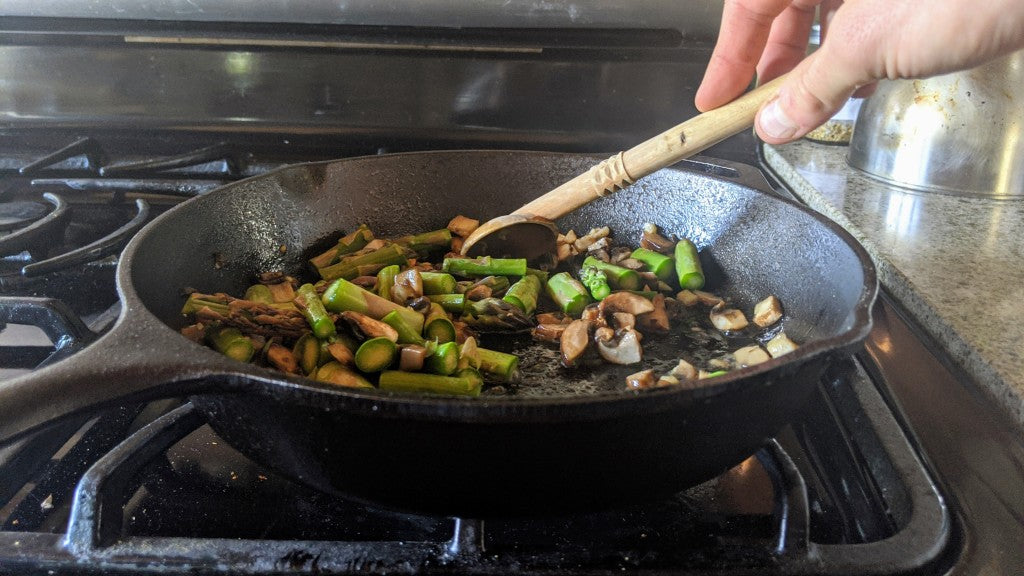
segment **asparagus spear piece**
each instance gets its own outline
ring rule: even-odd
[[[314,334],[317,338],[324,339],[336,334],[336,327],[326,310],[323,303],[312,284],[307,283],[299,287],[295,300],[296,304],[312,328]]]
[[[440,343],[453,342],[456,338],[456,333],[454,325],[442,305],[432,301],[430,311],[426,316],[423,334],[426,339],[436,341]]]
[[[467,302],[462,315],[460,319],[469,325],[481,329],[507,331],[527,330],[533,327],[534,323],[532,318],[513,305],[498,298],[486,298],[481,300]]]
[[[478,396],[483,382],[468,374],[460,376],[445,376],[420,372],[385,371],[380,374],[379,387],[383,390],[406,392],[458,395]]]
[[[503,300],[515,306],[527,315],[531,315],[535,311],[540,293],[542,282],[538,276],[528,274],[524,276],[509,288],[503,298]]]
[[[604,272],[592,266],[584,266],[580,271],[579,277],[582,284],[587,287],[592,297],[596,300],[602,300],[611,294],[611,288],[608,283],[607,276]]]
[[[675,244],[674,254],[675,268],[680,287],[684,289],[694,290],[703,288],[705,280],[697,250],[694,244],[689,239],[683,238]]]
[[[425,255],[432,252],[447,251],[450,249],[452,237],[450,230],[445,228],[401,237],[394,240],[395,243],[408,248],[420,255]]]
[[[275,302],[273,295],[269,287],[263,284],[255,284],[248,287],[244,295],[244,299],[265,304],[274,304]]]
[[[421,273],[424,294],[429,295],[450,294],[455,293],[457,284],[455,278],[450,274],[442,272],[436,272],[426,271]]]
[[[397,344],[422,344],[424,340],[419,331],[412,327],[397,310],[392,310],[380,320],[392,327],[398,334]]]
[[[320,344],[318,340],[311,332],[307,332],[295,342],[292,352],[304,374],[309,375],[313,375],[316,370],[321,356],[320,351]]]
[[[409,308],[382,298],[344,279],[338,279],[329,285],[322,297],[325,308],[333,312],[341,312],[347,310],[358,312],[379,320],[385,315],[393,310],[397,310],[406,322],[418,332],[422,332],[423,322],[423,315]]]
[[[360,371],[368,373],[381,371],[387,368],[393,363],[397,349],[396,344],[388,338],[382,337],[377,337],[364,341],[359,347],[355,353],[355,365]]]
[[[478,258],[445,258],[442,265],[442,271],[463,276],[522,276],[526,274],[526,259],[502,259],[486,256]]]
[[[373,385],[365,378],[356,372],[335,361],[331,361],[318,368],[315,375],[315,380],[334,384],[345,387],[360,388],[373,388]]]
[[[477,354],[479,361],[479,370],[484,373],[495,377],[503,382],[511,382],[518,378],[518,367],[519,359],[515,355],[489,349],[477,347]]]
[[[391,290],[394,284],[395,278],[401,270],[400,266],[396,264],[392,264],[384,267],[377,274],[376,294],[384,299],[391,300]]]
[[[181,313],[184,315],[189,315],[196,314],[201,308],[207,308],[214,312],[223,316],[228,316],[230,312],[227,300],[215,299],[215,296],[198,293],[191,293],[183,306]]]
[[[465,296],[462,294],[441,294],[437,295],[428,295],[428,299],[433,303],[441,304],[445,311],[454,314],[461,314],[463,311],[465,303]]]
[[[406,252],[399,244],[389,244],[378,249],[354,254],[344,257],[338,262],[329,266],[317,269],[323,279],[329,281],[341,278],[349,280],[361,275],[375,274],[385,266],[395,264],[406,266],[408,262]]]
[[[591,301],[585,286],[566,272],[560,272],[550,277],[546,285],[546,291],[559,307],[562,312],[574,317],[579,317],[583,310]]]
[[[592,266],[605,273],[607,277],[609,284],[617,289],[626,290],[636,290],[640,288],[642,284],[642,279],[636,271],[620,266],[608,263],[593,257],[589,256],[584,259],[583,266],[585,267]]]
[[[458,366],[459,358],[459,346],[455,341],[439,344],[433,354],[427,357],[424,363],[424,368],[426,371],[445,376],[453,374]]]
[[[373,234],[364,223],[351,233],[340,238],[337,244],[323,253],[309,260],[313,265],[317,269],[326,267],[337,262],[341,256],[356,252],[364,248],[368,243],[374,239]]]
[[[658,252],[641,247],[636,249],[631,253],[630,257],[644,263],[648,270],[655,274],[660,280],[667,282],[671,280],[675,274],[675,266],[672,258]]]
[[[214,329],[208,330],[206,336],[212,347],[219,352],[233,359],[243,362],[249,362],[253,357],[255,350],[250,339],[241,334],[237,328],[231,327],[219,327]]]

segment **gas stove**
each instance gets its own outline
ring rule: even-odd
[[[1022,480],[1013,458],[994,458],[967,475],[956,469],[963,455],[943,452],[941,418],[981,422],[974,433],[995,446],[1012,435],[984,400],[963,396],[962,377],[887,297],[875,309],[875,328],[864,351],[831,366],[799,417],[751,458],[713,480],[658,501],[586,513],[505,518],[426,516],[376,508],[300,487],[247,459],[215,434],[184,398],[116,406],[72,417],[0,449],[0,572],[52,574],[511,573],[536,574],[950,574],[1013,573],[1024,561],[1013,543],[1021,522],[989,483]],[[371,26],[331,20],[276,22],[273,11],[257,10],[248,23],[96,14],[69,19],[15,3],[0,35],[0,61],[12,89],[0,102],[4,146],[0,156],[0,320],[0,377],[23,373],[72,356],[112,326],[121,309],[113,279],[119,251],[134,232],[163,210],[227,183],[297,162],[408,150],[492,148],[601,152],[619,150],[693,114],[692,96],[710,51],[714,23],[652,23],[635,14],[627,31],[562,14],[493,20],[480,16],[464,27],[413,25],[394,14]],[[762,176],[756,142],[746,133],[711,149],[703,161],[759,176],[762,186],[786,196],[787,185]],[[941,391],[946,401],[918,402],[928,389]]]

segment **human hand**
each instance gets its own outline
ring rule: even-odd
[[[755,121],[756,132],[766,142],[776,144],[796,140],[831,118],[857,89],[868,88],[879,79],[919,78],[966,69],[1024,47],[1024,3],[1019,0],[846,0],[725,0],[719,38],[695,99],[698,110],[706,111],[731,101],[745,90],[756,73],[761,83],[792,70],[776,98],[761,108]],[[820,10],[823,30],[821,46],[811,55],[804,57],[816,9]]]

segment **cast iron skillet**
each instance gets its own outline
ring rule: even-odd
[[[62,416],[116,401],[188,394],[220,435],[249,457],[310,486],[397,509],[475,516],[601,507],[670,494],[716,475],[750,455],[793,416],[830,360],[856,350],[868,333],[877,284],[874,269],[864,250],[836,224],[800,206],[732,182],[680,169],[664,169],[621,192],[588,205],[558,223],[563,230],[608,225],[621,234],[635,234],[648,220],[697,242],[708,276],[708,287],[748,311],[765,295],[776,294],[786,306],[785,331],[803,346],[787,356],[724,376],[697,390],[666,388],[637,393],[625,391],[621,373],[577,385],[567,369],[529,370],[522,388],[535,394],[465,399],[344,390],[235,362],[179,336],[184,287],[239,294],[264,270],[302,271],[306,258],[361,222],[385,236],[442,228],[453,214],[462,213],[485,219],[507,212],[592,165],[592,157],[534,152],[461,151],[400,154],[293,166],[233,184],[183,204],[157,218],[133,239],[121,257],[117,281],[125,310],[110,333],[71,358],[0,385],[0,442],[12,439]]]

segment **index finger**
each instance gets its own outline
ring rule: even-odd
[[[790,0],[727,0],[724,6],[718,39],[710,59],[709,64],[695,98],[696,107],[700,110],[709,110],[730,101],[743,92],[753,79],[757,64],[764,50],[773,21],[791,4]]]

